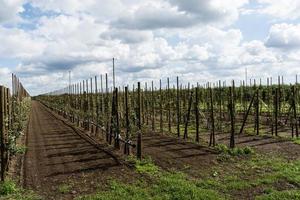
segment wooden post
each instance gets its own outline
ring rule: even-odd
[[[106,72],[105,76],[106,90],[105,103],[106,119],[106,140],[108,143],[109,139],[109,96],[108,81],[108,77]]]
[[[196,142],[199,142],[199,108],[198,110],[199,103],[199,99],[198,95],[199,91],[198,92],[199,88],[198,83],[197,84],[195,96],[195,117],[196,133]]]
[[[278,92],[279,94],[279,90],[280,89],[276,88],[275,93],[274,108],[275,120],[274,124],[275,122],[275,136],[278,136],[278,99],[279,95]]]
[[[163,104],[162,100],[163,102],[162,91],[162,83],[160,78],[160,90],[159,88],[160,94],[160,132],[163,133],[163,109],[162,106],[163,108]]]
[[[254,93],[250,102],[249,106],[245,115],[243,121],[239,134],[241,134],[242,133],[247,120],[249,114],[253,103],[256,95],[256,93]]]
[[[141,123],[144,123],[145,122],[144,107],[144,93],[142,89],[141,92]]]
[[[170,92],[170,87],[169,78],[167,78],[167,92],[168,96],[167,94],[168,109],[168,128],[170,134],[171,132],[171,108],[170,97],[171,99]]]
[[[96,113],[96,133],[100,132],[99,131],[99,127],[98,129],[99,123],[99,106],[98,95],[99,95],[98,91],[97,76],[95,76],[95,97]]]
[[[113,136],[116,132],[115,125],[115,119],[114,121],[115,113],[115,101],[116,103],[115,96],[115,90],[113,90],[112,97],[111,107],[110,124],[109,140],[109,144],[112,144],[112,140]]]
[[[229,98],[230,96],[230,107],[229,105],[230,111],[231,127],[230,145],[230,148],[234,148],[235,146],[235,110],[234,93],[234,80],[232,83],[232,87],[229,88],[230,93]]]
[[[146,81],[145,83],[144,98],[145,110],[144,108],[145,117],[146,119],[144,120],[147,126],[149,125],[149,119],[148,115],[149,117],[148,104],[148,86]]]
[[[222,105],[222,101],[223,103],[222,99],[223,95],[222,97],[222,89],[221,82],[219,79],[219,121],[220,119],[219,124],[220,132],[223,133],[223,120]]]
[[[101,103],[100,107],[101,105],[100,120],[101,126],[105,125],[104,124],[104,119],[103,121],[105,113],[104,108],[104,96],[103,92],[104,94],[103,87],[103,77],[101,73],[100,78],[100,87],[101,97],[100,101]]]
[[[181,122],[180,117],[180,95],[179,82],[179,78],[178,75],[176,80],[177,84],[177,100],[176,104],[177,110],[177,136],[179,139],[180,135],[180,120]]]
[[[295,127],[296,135],[297,139],[299,137],[298,128],[297,112],[296,101],[296,96],[297,90],[296,92],[296,87],[295,84],[292,88],[292,92],[293,98],[292,96],[293,100],[292,98],[293,113],[294,117],[293,115],[294,120],[292,121],[295,121],[291,124],[293,124],[293,127]]]
[[[152,130],[154,133],[155,129],[155,101],[156,103],[154,96],[154,84],[152,80],[151,84],[152,90],[151,94],[152,102]]]
[[[142,156],[142,138],[141,131],[142,127],[141,120],[141,91],[140,82],[138,82],[138,107],[137,111],[138,111],[137,115],[138,121],[138,125],[137,142],[137,159],[141,160]]]
[[[6,105],[5,98],[5,88],[2,86],[0,86],[0,135],[1,153],[1,181],[4,181],[5,179],[5,153],[6,149],[5,140],[6,129],[5,124],[5,109]]]
[[[184,135],[184,139],[187,139],[188,137],[188,132],[187,128],[188,130],[188,126],[190,119],[190,115],[192,103],[193,93],[193,91],[191,91],[189,101],[188,108],[186,116],[185,126]]]
[[[255,124],[256,130],[256,135],[259,135],[259,127],[260,129],[259,124],[259,88],[257,88],[256,93],[256,120],[255,118],[256,126]]]
[[[281,79],[279,75],[278,78],[278,92],[277,107],[277,114],[280,121],[281,117],[281,103],[282,95],[281,90],[282,92],[281,87]],[[278,121],[277,122],[278,124]]]
[[[128,154],[130,154],[130,150],[128,142],[129,139],[130,129],[129,113],[128,100],[128,87],[125,87],[125,115],[126,127],[126,131],[125,142],[126,140],[124,147],[125,145],[124,150],[124,154],[130,155]]]
[[[86,128],[89,132],[90,129],[89,125],[90,123],[90,115],[89,117],[90,113],[89,115],[90,109],[90,103],[89,92],[89,88],[88,79],[86,79],[86,92],[87,98],[86,96],[87,106],[87,115]]]
[[[115,122],[115,148],[120,149],[120,145],[119,141],[120,135],[119,118],[118,107],[118,89],[116,86],[115,91],[115,105],[114,105],[115,107],[114,112],[115,110],[114,116],[115,120],[114,124]]]
[[[215,146],[215,130],[214,117],[214,113],[213,98],[213,91],[211,87],[209,87],[210,95],[210,106],[211,122],[211,132],[209,146]]]
[[[92,123],[94,120],[94,105],[93,90],[93,78],[90,78],[90,116],[89,125],[91,129],[91,133],[94,133],[94,125]]]
[[[77,100],[76,104],[75,108],[76,106],[75,110],[77,111],[77,124],[79,124],[78,119],[80,118],[81,106],[82,108],[81,103],[81,94],[82,96],[81,89],[81,82],[79,82],[75,84],[75,96]]]
[[[83,87],[84,87],[81,83],[80,81],[80,111],[84,111],[84,97],[83,94],[84,96]],[[82,127],[81,125],[78,126],[81,126],[82,128],[83,124],[82,123]],[[84,116],[82,119],[84,120]]]

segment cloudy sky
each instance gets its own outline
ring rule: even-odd
[[[250,78],[265,78],[271,76],[284,75],[286,81],[295,81],[295,75],[300,73],[300,0],[83,0],[0,0],[0,84],[9,85],[10,72],[16,73],[20,78],[29,91],[33,95],[57,89],[66,86],[68,82],[68,71],[72,70],[72,80],[76,81],[88,78],[92,76],[107,73],[111,76],[112,58],[116,58],[117,84],[131,84],[138,81],[147,81],[170,77],[173,82],[176,76],[180,76],[183,82],[202,82],[218,80],[243,79],[246,67]]]

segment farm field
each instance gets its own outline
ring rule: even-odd
[[[115,89],[114,93],[99,91],[96,76],[94,81],[86,82],[86,88],[72,85],[65,89],[33,98],[29,115],[28,123],[23,140],[26,149],[21,159],[20,170],[17,174],[20,183],[5,181],[1,187],[6,199],[172,199],[298,199],[300,183],[300,148],[298,135],[298,113],[298,94],[297,85],[291,86],[281,85],[244,87],[224,86],[216,88],[205,87],[168,89],[153,89],[141,88],[139,83],[137,89],[129,91],[126,86],[124,91]],[[265,94],[269,94],[269,99],[264,99]],[[15,192],[6,192],[10,189]]]
[[[111,0],[0,0],[0,200],[300,200],[300,0]]]
[[[102,82],[99,87],[96,76],[94,80],[87,81],[82,84],[74,84],[62,90],[32,98],[31,107],[23,140],[25,151],[18,156],[22,158],[17,171],[11,174],[1,186],[4,199],[149,199],[299,199],[300,177],[300,141],[298,137],[298,84],[289,86],[284,84],[264,86],[221,86],[213,88],[209,85],[202,87],[180,87],[177,77],[177,89],[167,86],[163,91],[160,80],[160,88],[156,90],[153,84],[150,89],[145,85],[144,89],[139,82],[136,89],[129,91],[127,87],[109,92],[107,85],[104,93]]]
[[[47,109],[37,102],[33,102],[32,111],[32,117],[29,122],[28,149],[25,159],[24,186],[33,190],[48,199],[71,199],[75,198],[82,199],[120,199],[132,194],[132,199],[159,199],[161,195],[163,199],[254,199],[257,195],[261,199],[267,199],[272,196],[289,199],[299,197],[298,189],[299,185],[299,168],[300,146],[292,142],[268,137],[264,138],[259,136],[244,136],[237,139],[237,144],[241,143],[246,146],[251,145],[256,154],[229,156],[225,153],[220,153],[216,150],[193,143],[166,136],[151,134],[143,137],[143,150],[146,159],[142,162],[128,159],[123,160],[118,153],[103,144],[96,147],[84,138],[82,130],[75,131],[62,121],[63,119],[51,113]],[[96,190],[98,194],[85,197],[86,194],[94,193]]]

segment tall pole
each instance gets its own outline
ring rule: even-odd
[[[138,82],[138,103],[137,101],[138,105],[137,115],[138,121],[138,127],[137,144],[137,159],[141,160],[142,156],[142,146],[141,148],[142,142],[142,138],[141,131],[142,127],[141,116],[141,91],[140,82]]]
[[[69,98],[69,106],[71,106],[71,71],[69,71],[69,85],[68,90],[69,96],[68,94]]]
[[[113,58],[113,88],[115,88],[115,58]]]
[[[247,71],[247,66],[245,69],[245,81],[247,87],[247,85],[248,74]]]
[[[69,71],[69,94],[70,94],[71,80],[71,71]]]

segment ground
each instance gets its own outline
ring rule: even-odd
[[[108,179],[117,178],[121,180],[133,179],[137,176],[129,167],[121,163],[117,157],[113,153],[106,150],[107,146],[97,146],[83,137],[83,133],[78,129],[74,129],[66,124],[38,102],[33,102],[27,137],[27,144],[28,150],[25,155],[24,170],[24,186],[29,189],[36,191],[44,197],[48,199],[70,199],[84,193],[89,193],[97,189],[105,188],[105,184]]]
[[[216,148],[209,147],[203,141],[199,144],[171,136],[148,132],[143,134],[143,161],[138,161],[131,157],[123,157],[121,152],[107,146],[100,136],[96,137],[91,137],[80,128],[76,128],[64,119],[51,111],[40,103],[33,101],[27,133],[26,143],[27,149],[23,166],[23,186],[28,190],[32,190],[41,199],[152,199],[300,199],[300,145],[289,140],[267,136],[240,135],[235,139],[238,147],[234,152],[227,150],[225,145],[221,145]],[[217,134],[218,143],[227,144],[229,140],[227,134]],[[245,146],[251,146],[251,151],[246,153],[244,151]]]

